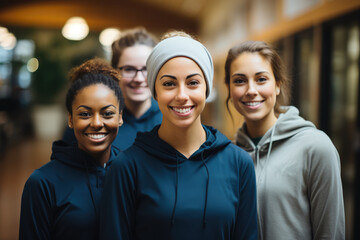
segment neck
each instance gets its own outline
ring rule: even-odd
[[[143,102],[136,102],[130,101],[126,99],[125,100],[125,105],[128,110],[136,117],[134,118],[140,118],[151,106],[151,98],[149,98]]]
[[[267,118],[268,119],[264,119],[257,121],[246,121],[246,129],[248,134],[251,138],[255,138],[264,136],[267,131],[276,123],[277,119],[275,115],[272,115]]]
[[[170,124],[172,123],[163,122],[160,127],[158,133],[160,138],[165,141],[186,157],[189,158],[195,151],[199,149],[202,144],[206,141],[206,135],[205,131],[202,126],[199,117],[197,121],[189,127],[184,128],[178,127]]]

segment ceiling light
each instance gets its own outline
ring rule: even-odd
[[[99,38],[100,43],[104,46],[107,47],[111,46],[113,42],[119,38],[121,33],[120,32],[117,28],[106,28],[100,33]]]
[[[67,20],[67,21],[62,29],[62,33],[64,37],[70,40],[76,40],[78,41],[83,39],[87,36],[89,32],[89,28],[85,20],[86,19],[84,19],[80,17],[71,17],[71,18]]]
[[[12,49],[16,46],[16,41],[17,43],[16,36],[15,38],[14,34],[8,32],[1,35],[0,44],[0,46],[7,50],[11,50]]]

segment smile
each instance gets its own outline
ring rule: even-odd
[[[249,106],[254,107],[259,105],[264,101],[259,101],[261,102],[242,102],[243,104]]]
[[[181,114],[185,114],[189,112],[190,112],[193,107],[180,108],[174,107],[169,107],[176,112]]]
[[[84,134],[87,136],[92,139],[96,140],[100,139],[105,138],[107,134],[105,133],[91,134],[87,133],[89,134]]]

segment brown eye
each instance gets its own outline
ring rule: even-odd
[[[175,83],[171,81],[167,81],[162,84],[162,85],[166,87],[175,86]]]
[[[115,113],[112,111],[105,111],[107,112],[103,112],[105,113],[103,114],[105,118],[109,118],[113,116]]]
[[[245,80],[241,78],[237,78],[233,80],[233,83],[236,84],[241,84],[245,83]]]
[[[263,77],[262,77],[258,78],[259,83],[260,82],[264,82],[267,81],[267,78]]]
[[[92,115],[88,112],[81,112],[77,115],[84,118],[89,117]]]

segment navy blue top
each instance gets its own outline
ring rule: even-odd
[[[162,121],[162,114],[160,110],[156,101],[152,97],[151,102],[151,107],[139,118],[137,118],[125,107],[123,111],[123,125],[119,129],[118,134],[116,138],[113,142],[113,146],[114,146],[121,150],[125,150],[132,145],[135,139],[137,132],[143,132],[152,130],[154,126],[159,125]],[[73,129],[67,127],[65,131],[63,136],[63,140],[69,143],[73,143],[77,141],[76,140]]]
[[[158,125],[151,132],[139,133],[133,146],[118,155],[109,170],[106,177],[100,215],[100,239],[170,240],[203,240],[257,239],[256,181],[253,162],[250,156],[244,151],[230,142],[223,134],[211,127],[203,126],[206,132],[207,139],[197,151],[187,158],[163,140],[158,137]]]
[[[85,240],[98,239],[99,227],[98,228],[100,202],[105,174],[114,157],[119,151],[112,147],[111,157],[105,168],[98,163],[75,145],[69,145],[62,141],[57,141],[53,143],[51,161],[40,168],[34,171],[27,181],[24,188],[21,203],[21,210],[19,239],[32,239],[36,240],[49,239],[83,239]]]

